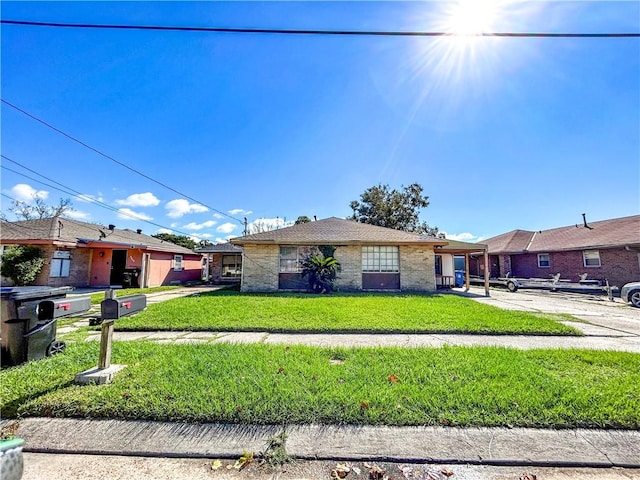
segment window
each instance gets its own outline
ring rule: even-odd
[[[69,277],[71,256],[69,251],[54,251],[50,266],[50,277]]]
[[[396,246],[366,246],[362,248],[362,272],[399,273],[399,248]]]
[[[280,246],[279,269],[279,273],[297,273],[301,272],[300,261],[307,256],[312,255],[316,255],[320,253],[317,247],[309,246],[294,246],[290,247]]]
[[[237,278],[241,277],[242,265],[242,255],[224,255],[222,258],[222,277],[233,278]]]
[[[174,265],[173,270],[175,271],[179,271],[183,270],[183,256],[181,255],[174,255]]]
[[[599,251],[583,251],[583,258],[585,267],[600,267],[601,265]]]
[[[538,254],[538,267],[542,268],[546,267],[550,267],[550,257],[548,253],[541,253],[543,254]]]
[[[436,255],[435,258],[435,271],[436,275],[442,275],[442,256],[440,255]]]

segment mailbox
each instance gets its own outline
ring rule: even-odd
[[[19,318],[26,319],[35,317],[39,320],[48,320],[68,316],[85,312],[91,308],[91,297],[71,297],[59,299],[44,300],[39,302],[31,302],[24,304],[18,308]]]
[[[117,319],[140,312],[146,308],[146,295],[132,295],[113,299],[106,299],[101,302],[101,312],[102,320],[108,320]]]

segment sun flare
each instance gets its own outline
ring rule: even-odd
[[[444,26],[447,33],[460,36],[473,36],[491,32],[494,27],[498,11],[498,6],[496,1],[468,0],[453,4],[445,12]]]

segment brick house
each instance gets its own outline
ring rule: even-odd
[[[203,278],[207,281],[216,284],[225,284],[240,283],[242,270],[242,248],[228,242],[219,244],[196,248],[194,252],[203,254],[205,263]]]
[[[407,291],[426,292],[435,291],[438,285],[436,273],[436,252],[439,257],[462,253],[476,252],[483,250],[479,245],[456,242],[453,250],[446,250],[451,241],[332,217],[316,221],[232,239],[231,243],[242,247],[243,256],[241,292],[298,291],[307,289],[307,280],[301,277],[299,265],[300,259],[324,246],[335,247],[334,257],[341,263],[341,269],[336,284],[340,291]]]
[[[141,230],[116,229],[114,225],[102,226],[59,217],[45,219],[11,222],[2,222],[0,232],[0,244],[3,248],[12,245],[30,245],[39,247],[45,252],[46,264],[35,281],[36,285],[50,286],[103,287],[114,285],[141,288],[200,280],[201,274],[202,256],[186,248],[143,234]]]
[[[519,278],[548,278],[560,272],[561,278],[577,282],[582,274],[587,274],[587,278],[604,282],[608,280],[610,285],[620,287],[624,284],[633,281],[640,281],[640,215],[626,217],[587,223],[586,219],[579,224],[546,230],[536,231],[515,230],[484,240],[489,249],[490,277],[503,277],[508,275]],[[484,261],[480,258],[471,258],[471,273],[482,275],[484,271]]]

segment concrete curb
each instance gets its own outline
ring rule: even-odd
[[[146,421],[28,418],[19,421],[16,435],[26,440],[24,451],[32,453],[62,453],[187,458],[238,458],[245,450],[257,454],[264,451],[270,439],[284,430],[286,434],[286,450],[290,456],[303,460],[324,460],[417,462],[511,466],[601,467],[640,468],[640,430],[591,430],[587,429],[555,430],[516,428],[397,427],[308,425],[283,427],[270,425],[196,424]],[[11,420],[0,421],[0,427],[10,425]]]

